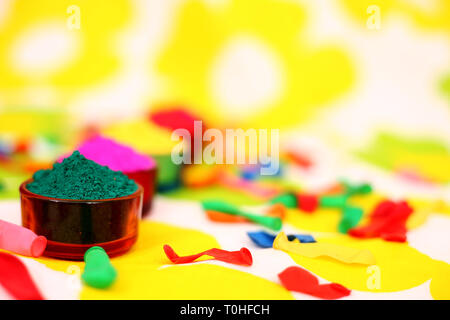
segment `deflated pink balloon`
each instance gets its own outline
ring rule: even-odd
[[[1,220],[0,221],[0,248],[9,251],[26,256],[37,257],[41,256],[45,249],[47,244],[47,239],[43,236],[38,236],[32,231],[28,229],[18,225]]]

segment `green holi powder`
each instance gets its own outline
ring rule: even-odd
[[[54,163],[52,170],[39,170],[33,176],[33,182],[27,185],[28,190],[32,192],[40,195],[62,199],[95,200],[123,197],[134,193],[137,189],[135,182],[119,171],[112,171],[108,167],[99,165],[93,161],[87,159],[77,151],[74,151],[72,155],[60,163]]]

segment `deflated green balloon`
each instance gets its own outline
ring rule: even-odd
[[[286,194],[282,194],[273,198],[268,202],[271,204],[275,204],[280,203],[289,208],[297,208],[298,204],[296,195],[292,193],[284,193]]]
[[[111,286],[114,282],[117,276],[117,272],[113,266],[111,265],[110,260],[108,255],[103,248],[96,246],[87,250],[84,256],[85,266],[84,272],[81,277],[84,283],[92,287],[101,289],[105,289]]]
[[[223,201],[217,200],[206,200],[202,202],[203,209],[205,210],[209,210],[221,212],[230,214],[235,215],[239,215],[240,211],[237,207],[229,203]]]
[[[346,193],[349,197],[350,196],[358,194],[359,195],[368,194],[372,192],[372,188],[370,184],[366,183],[356,184],[352,184],[346,181],[341,181],[341,182],[346,190],[345,194]]]
[[[341,194],[343,195],[325,195],[320,197],[319,199],[319,203],[321,207],[326,208],[343,208],[346,204],[348,196],[345,194]]]
[[[202,202],[202,207],[203,205],[204,210],[209,210],[221,212],[229,214],[243,217],[249,220],[271,229],[277,231],[281,230],[282,224],[281,219],[277,217],[263,216],[245,212],[233,205],[219,200],[208,200]]]

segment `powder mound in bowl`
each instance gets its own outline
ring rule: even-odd
[[[83,142],[77,149],[84,157],[101,165],[106,166],[112,170],[126,172],[136,172],[136,171],[153,169],[156,165],[155,161],[149,156],[139,153],[130,147],[116,142],[114,140],[103,137],[99,135]],[[64,159],[64,157],[57,161],[60,162]]]
[[[87,159],[78,151],[74,151],[72,155],[64,160],[60,163],[55,163],[52,169],[48,170],[39,170],[33,176],[34,181],[27,185],[27,189],[32,192],[44,196],[62,199],[93,200],[109,199],[127,196],[133,193],[137,190],[137,186],[135,182],[119,171],[114,171],[105,166],[102,166],[93,161]]]

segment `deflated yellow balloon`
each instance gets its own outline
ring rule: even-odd
[[[281,231],[273,242],[273,248],[311,258],[328,257],[349,264],[356,264],[371,265],[375,264],[375,258],[369,250],[362,249],[358,249],[350,247],[326,243],[301,243],[297,241],[289,241],[286,235]]]

